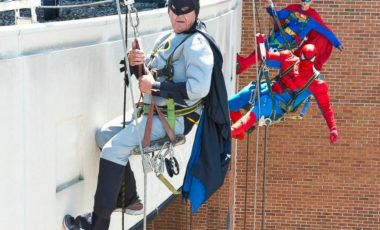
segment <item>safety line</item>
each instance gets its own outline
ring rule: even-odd
[[[249,140],[250,134],[247,135],[246,153],[246,164],[245,168],[246,172],[245,179],[245,190],[244,199],[245,197],[244,206],[244,229],[246,229],[246,222],[247,214],[246,216],[247,210],[247,199],[248,181],[248,172],[249,152],[248,154],[249,146]]]
[[[265,228],[265,217],[266,211],[265,213],[266,201],[266,171],[267,153],[267,141],[269,133],[269,126],[268,123],[265,127],[265,132],[264,147],[264,151],[263,170],[263,182],[262,189],[262,216],[261,229],[264,230]]]
[[[126,187],[126,175],[124,172],[122,187],[122,230],[124,230],[125,223],[125,216],[124,214],[126,210],[126,193],[125,195]],[[125,69],[124,76],[124,83],[123,108],[123,129],[125,128],[126,124],[126,92],[128,79],[126,70]],[[125,36],[127,39],[128,35],[128,20],[125,20]],[[127,8],[126,6],[126,10],[129,10]],[[129,162],[126,164],[130,164],[130,162]],[[124,62],[125,64],[125,60],[124,58]],[[127,44],[124,45],[127,46]],[[126,12],[127,15],[127,11]]]
[[[258,124],[259,117],[258,116],[256,123],[256,127],[257,131],[256,132],[256,152],[255,173],[255,183],[254,190],[255,188],[254,195],[254,214],[253,229],[255,230],[256,228],[256,219],[257,199],[257,190],[258,166],[259,146],[259,134],[260,128]],[[253,35],[254,40],[255,56],[256,60],[258,60],[258,53],[257,46],[256,33],[257,35],[256,26],[256,13],[254,9],[256,8],[256,0],[252,0],[254,28],[254,37]],[[258,108],[258,112],[259,116],[261,114],[260,95],[260,86],[259,71],[257,63],[256,65],[256,73],[257,75],[256,88],[255,90],[257,94]]]
[[[129,65],[127,46],[127,36],[124,36],[124,31],[122,22],[120,4],[120,0],[114,0],[116,1],[119,23],[120,29],[123,45],[124,54],[126,70],[128,71],[128,78],[130,86],[129,86],[132,103],[132,105],[136,105],[135,104],[132,81],[131,77],[132,75]],[[144,167],[144,213],[143,229],[146,230],[147,210],[147,173],[145,169]],[[140,152],[141,153],[143,153],[142,140],[140,132],[141,131],[137,128],[136,130],[137,134]],[[135,108],[133,111],[133,116],[134,122],[136,127],[138,127],[137,118],[137,112]],[[132,1],[128,0],[128,1],[124,0],[124,4],[130,6],[128,5],[133,4],[133,0]],[[142,156],[142,162],[143,168],[144,166],[144,159]],[[125,20],[128,20],[127,15],[125,15]],[[129,10],[128,14],[131,14],[130,10]],[[121,214],[124,215],[124,213]]]

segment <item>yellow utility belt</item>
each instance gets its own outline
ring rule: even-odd
[[[176,117],[187,115],[193,112],[194,112],[200,108],[202,104],[202,100],[199,101],[193,105],[188,107],[181,107],[177,106],[174,108],[174,112]],[[140,102],[139,107],[142,106],[144,114],[147,115],[149,111],[150,104],[141,103]],[[159,108],[165,116],[168,116],[168,110],[170,114],[170,109],[168,109],[168,105],[166,106],[158,106]],[[154,111],[155,114],[158,112]]]
[[[166,106],[157,106],[161,111],[167,119],[169,124],[170,128],[174,130],[175,128],[175,123],[176,117],[184,116],[192,113],[199,109],[202,105],[203,104],[203,100],[199,100],[198,102],[191,106],[187,107],[175,106],[174,101],[173,99],[166,99]],[[148,115],[149,111],[150,105],[151,104],[139,103],[137,108],[142,108],[143,112],[143,114]],[[154,114],[158,114],[155,108],[154,113]],[[195,123],[197,122],[192,121]]]
[[[297,36],[296,35],[296,34],[293,30],[288,27],[287,27],[284,29],[285,33],[286,33],[293,37]]]

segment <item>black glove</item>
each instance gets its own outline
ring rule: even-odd
[[[123,66],[120,68],[120,72],[124,72],[124,79],[126,86],[129,86],[129,82],[128,75],[127,71],[125,58],[121,60],[119,64]]]

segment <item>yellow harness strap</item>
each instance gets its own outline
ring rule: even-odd
[[[169,125],[170,126],[172,130],[175,130],[175,123],[176,119],[175,106],[174,100],[170,98],[171,99],[166,99],[166,105],[167,109],[166,114]]]
[[[191,106],[182,108],[175,108],[175,105],[174,107],[175,113],[175,117],[184,116],[194,112],[199,109],[202,105],[203,101],[201,100],[198,101],[198,102]],[[150,104],[139,103],[137,106],[139,108],[143,107],[143,112],[145,115],[148,114]],[[167,116],[168,112],[167,106],[158,106],[158,107],[165,116]],[[156,113],[157,111],[155,110],[154,112]],[[174,104],[174,101],[173,102]]]
[[[156,175],[159,180],[174,194],[177,195],[181,194],[181,191],[176,190],[172,184],[162,175],[164,174],[159,174],[157,175]]]

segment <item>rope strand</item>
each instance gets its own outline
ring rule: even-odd
[[[125,205],[126,199],[126,193],[125,195],[126,185],[125,181],[126,177],[126,175],[124,172],[122,187],[122,226],[122,230],[124,230],[125,222],[125,216],[124,214],[126,210],[126,203]],[[126,116],[126,92],[128,79],[127,73],[125,71],[124,78],[124,95],[123,114],[123,129],[125,128]],[[129,36],[128,35],[128,20],[125,20],[125,37]],[[126,10],[128,10],[127,8],[126,6]],[[126,42],[125,45],[126,46],[127,46]]]
[[[244,229],[246,229],[246,222],[247,204],[247,199],[248,181],[248,172],[249,164],[248,166],[249,158],[249,135],[250,137],[249,133],[247,136],[246,153],[246,164],[245,171],[246,169],[245,188],[245,192],[244,196],[245,200],[244,205]]]
[[[267,152],[267,141],[269,134],[269,126],[268,123],[265,127],[265,131],[264,148],[264,152],[263,171],[263,176],[262,199],[262,216],[261,229],[264,230],[265,228],[265,217],[266,211],[265,213],[266,197],[266,170]]]
[[[123,45],[125,63],[128,75],[128,79],[130,84],[129,90],[130,88],[131,101],[134,106],[135,102],[133,88],[131,78],[132,74],[130,69],[128,60],[127,41],[127,34],[125,37],[123,27],[121,15],[120,0],[116,0],[117,9],[119,22],[120,29]],[[145,169],[144,170],[144,215],[143,226],[144,230],[146,230],[146,225],[147,217],[146,213],[147,195],[147,173]],[[141,153],[143,153],[142,142],[141,133],[140,135],[140,131],[137,127],[136,132],[139,142],[139,148]],[[134,108],[133,115],[133,117],[134,123],[136,127],[138,126],[137,117],[137,112]],[[142,164],[144,168],[144,161],[143,163],[144,158],[142,156]],[[124,20],[128,20],[127,15],[126,15]],[[124,2],[126,6],[128,2]],[[128,11],[128,15],[132,12]]]
[[[259,133],[260,128],[259,127],[258,122],[256,122],[257,133],[256,134],[256,154],[255,175],[255,183],[254,190],[255,188],[254,195],[254,218],[253,229],[255,230],[256,228],[256,219],[257,199],[257,187],[258,169],[258,165],[259,145]],[[261,114],[260,97],[260,82],[259,69],[257,64],[256,66],[256,73],[257,79],[256,83],[255,94],[257,94],[258,107],[258,111],[259,116]],[[255,50],[256,48],[255,57],[257,61],[258,59],[258,53],[257,46],[256,33],[257,35],[256,26],[256,13],[257,12],[253,11],[254,31],[254,40]],[[252,0],[253,7],[251,8],[256,9],[256,4],[255,0]],[[257,120],[259,119],[258,117]]]

